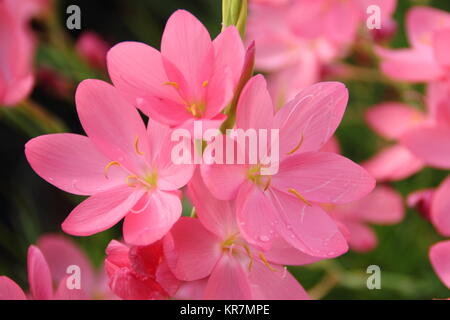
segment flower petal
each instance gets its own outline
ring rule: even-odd
[[[355,251],[360,252],[365,252],[373,250],[377,245],[377,238],[375,234],[370,227],[358,222],[352,221],[345,221],[344,224],[350,234],[348,241],[350,248]]]
[[[77,110],[79,117],[84,129],[91,140],[100,151],[110,159],[117,161],[129,170],[136,174],[141,173],[146,166],[145,158],[140,153],[149,154],[149,147],[146,129],[141,117],[135,107],[124,99],[114,87],[102,81],[89,79],[91,80],[84,80],[78,87],[76,93],[76,100]],[[138,145],[138,151],[136,145]]]
[[[450,128],[442,127],[421,127],[409,131],[401,137],[400,142],[404,145],[416,156],[424,161],[428,164],[439,168],[448,169],[450,168]]]
[[[390,139],[396,139],[407,130],[416,126],[425,120],[425,115],[417,109],[407,105],[395,102],[387,102],[371,107],[366,113],[366,120],[371,127],[379,134]]]
[[[258,260],[253,263],[251,271],[248,272],[252,290],[252,298],[258,300],[309,300],[309,296],[304,289],[292,275],[286,270],[279,272],[279,268],[274,271],[271,270]]]
[[[449,198],[450,190],[450,177],[448,177],[441,184],[434,193],[431,206],[431,220],[436,228],[442,235],[446,236],[450,236],[450,196]]]
[[[26,298],[25,294],[21,288],[13,281],[9,278],[5,276],[0,276],[0,300],[26,300]]]
[[[280,129],[280,158],[290,153],[299,152],[317,151],[329,140],[334,133],[342,118],[348,101],[348,91],[342,83],[334,82],[321,82],[303,89],[295,98],[277,112],[274,119],[274,127]]]
[[[278,233],[290,244],[304,253],[316,257],[330,258],[338,256],[344,253],[348,250],[347,242],[334,221],[320,207],[313,205],[308,205],[295,197],[286,193],[278,191],[274,189],[270,189],[271,200],[278,214],[278,222],[276,226]]]
[[[192,281],[201,279],[210,275],[214,267],[219,260],[222,253],[221,243],[221,239],[203,227],[201,223],[198,219],[183,217],[175,224],[168,235],[164,240],[164,252],[169,266],[171,270],[178,279],[185,281]]]
[[[169,192],[157,190],[143,197],[136,209],[136,213],[131,213],[126,216],[123,227],[124,238],[127,243],[135,245],[148,245],[164,237],[181,215],[182,209],[179,192]]]
[[[187,192],[190,199],[203,226],[211,232],[224,240],[230,235],[237,232],[236,218],[235,216],[234,207],[230,201],[224,201],[216,199],[207,188],[200,174],[198,168],[191,181],[188,185]]]
[[[64,133],[60,134],[43,135],[30,140],[25,146],[25,152],[27,159],[35,172],[36,172],[46,181],[67,192],[82,195],[89,195],[106,190],[125,183],[125,173],[121,168],[115,167],[109,168],[106,177],[105,172],[105,168],[111,161],[99,152],[98,152],[88,137],[75,134]]]
[[[80,236],[88,236],[105,230],[113,226],[127,214],[145,193],[145,189],[135,189],[125,185],[96,194],[85,200],[75,208],[65,220],[62,225],[63,230],[68,234]]]
[[[449,51],[450,53],[450,23],[448,27],[448,29],[441,30],[435,33],[433,38],[434,50],[434,54],[439,64],[445,67],[450,67],[450,58],[448,54]]]
[[[32,295],[34,300],[49,300],[53,299],[53,295],[52,280],[49,267],[41,251],[35,246],[31,245],[28,250],[28,279],[30,287],[30,291]]]
[[[344,203],[357,200],[368,194],[375,187],[375,180],[361,167],[345,157],[333,153],[317,152],[309,152],[296,155],[290,156],[281,162],[278,174],[272,176],[272,186],[277,189],[284,192],[292,192],[288,190],[293,189],[307,200],[324,203]]]
[[[442,241],[434,245],[430,248],[429,255],[431,263],[435,271],[443,283],[450,289],[450,240]]]
[[[363,163],[363,167],[378,181],[395,181],[404,179],[412,175],[421,170],[424,166],[423,161],[418,158],[409,151],[408,149],[401,145],[394,145],[383,150],[372,158]]]
[[[204,298],[208,300],[248,300],[252,298],[250,284],[247,275],[238,259],[237,259],[232,256],[227,254],[223,254],[213,271],[209,279],[205,290],[205,294]]]

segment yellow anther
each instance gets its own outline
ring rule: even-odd
[[[109,179],[108,175],[108,171],[111,166],[116,165],[120,166],[120,163],[116,161],[112,161],[106,165],[104,169],[104,174],[107,179]]]
[[[207,86],[209,82],[207,80],[203,81],[202,86],[202,87],[206,87]]]
[[[292,154],[298,150],[301,146],[304,140],[304,136],[302,133],[300,141],[296,146],[296,147],[287,153],[288,155]]]
[[[264,264],[269,270],[273,272],[277,272],[278,270],[272,267],[266,259],[263,253],[259,253],[259,256],[260,258]]]
[[[248,245],[244,244],[246,245],[243,246],[246,252],[249,257],[250,261],[249,262],[248,268],[250,272],[253,264],[253,259],[251,251]]]
[[[136,179],[137,181],[138,177],[134,175],[128,175],[126,178],[126,184],[131,187],[136,187],[136,184],[133,184],[129,181],[132,179]]]
[[[232,245],[236,239],[237,234],[234,234],[232,235],[222,243],[222,247],[225,248],[226,248]]]
[[[307,200],[296,190],[292,188],[288,189],[288,193],[289,192],[293,194],[298,198],[303,201],[303,202],[309,206],[312,206],[312,204]]]
[[[139,138],[140,137],[136,136],[135,143],[135,145],[134,143],[136,153],[140,155],[144,155],[144,153],[139,150]]]
[[[179,89],[179,84],[176,82],[170,81],[166,81],[168,82],[164,82],[164,85],[168,85],[172,86],[177,89]]]

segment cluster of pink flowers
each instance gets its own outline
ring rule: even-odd
[[[338,256],[348,251],[348,244],[338,224],[323,208],[327,205],[340,205],[361,199],[373,189],[375,181],[362,167],[335,153],[321,150],[334,133],[342,118],[347,104],[348,94],[344,85],[334,82],[319,83],[305,89],[278,111],[274,107],[263,76],[244,77],[252,63],[253,45],[246,50],[237,30],[232,26],[225,29],[213,41],[203,25],[190,13],[181,10],[174,13],[168,21],[162,38],[161,52],[142,43],[126,42],[114,46],[107,54],[108,69],[113,85],[97,80],[85,80],[77,87],[76,102],[78,115],[87,136],[66,133],[45,135],[30,140],[25,147],[26,156],[33,169],[44,179],[64,191],[89,197],[76,207],[62,224],[63,230],[70,235],[87,236],[108,229],[123,219],[123,243],[113,240],[108,247],[105,266],[112,292],[122,299],[193,298],[219,299],[308,299],[307,293],[286,269],[284,265],[302,265]],[[193,121],[203,121],[206,127],[217,128],[225,119],[224,108],[237,97],[235,128],[246,129],[279,129],[279,171],[272,175],[262,175],[260,171],[266,164],[261,157],[256,164],[175,164],[170,157],[175,143],[170,136],[176,128],[191,128]],[[183,189],[194,206],[195,217],[181,217]],[[37,247],[30,248],[30,265],[37,263],[43,269],[46,265]],[[31,290],[35,298],[55,297],[47,284],[45,297]],[[22,298],[16,286],[4,278],[5,286]],[[142,121],[138,108],[149,117],[147,125]],[[357,216],[358,221],[369,221],[370,217]],[[30,271],[30,284],[34,281]]]

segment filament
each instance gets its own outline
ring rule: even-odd
[[[294,148],[295,149],[293,149],[286,154],[288,155],[293,154],[295,152],[300,148],[304,140],[304,136],[302,133],[301,138],[299,142]]]
[[[307,200],[296,190],[292,188],[288,189],[288,193],[289,192],[293,194],[298,198],[303,201],[303,202],[309,206],[312,206],[312,204]]]

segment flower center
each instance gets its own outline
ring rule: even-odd
[[[260,163],[249,168],[247,172],[247,178],[256,185],[264,189],[264,191],[267,190],[270,185],[271,181],[271,176],[269,175],[262,175],[261,176],[260,171],[263,166]]]

